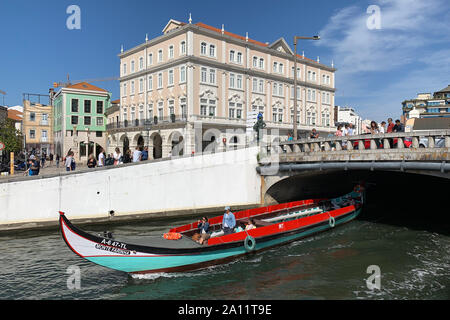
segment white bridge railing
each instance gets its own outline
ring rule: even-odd
[[[427,149],[442,148],[450,148],[450,130],[435,130],[431,131],[425,131],[377,134],[356,135],[343,137],[333,136],[323,138],[309,139],[311,138],[292,141],[287,141],[279,142],[277,146],[272,143],[271,152],[282,153],[302,153],[343,151],[366,150],[377,150],[381,149],[388,151],[387,149],[414,149],[423,148]]]

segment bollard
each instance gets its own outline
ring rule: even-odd
[[[13,175],[14,175],[14,152],[11,152],[10,155],[10,174]]]

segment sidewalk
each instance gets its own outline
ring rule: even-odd
[[[59,168],[57,168],[55,162],[51,166],[49,162],[50,161],[47,161],[44,168],[41,167],[39,172],[39,176],[43,175],[52,174],[63,172],[65,172],[65,170],[64,163],[60,162]],[[25,176],[25,171],[18,171],[16,169],[14,175],[0,175],[0,179],[15,177],[21,177]],[[86,169],[88,168],[86,164],[87,163],[77,163],[75,172],[82,169]]]

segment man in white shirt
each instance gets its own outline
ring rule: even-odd
[[[105,156],[103,152],[104,152],[103,147],[100,151],[100,153],[98,157],[98,167],[103,167],[105,163]]]
[[[135,162],[139,162],[141,159],[142,152],[139,149],[139,147],[136,147],[135,151],[133,153],[133,160],[131,161]]]

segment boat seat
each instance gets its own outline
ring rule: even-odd
[[[256,227],[260,227],[267,226],[272,224],[274,223],[264,221],[259,219],[253,219],[254,222]]]

